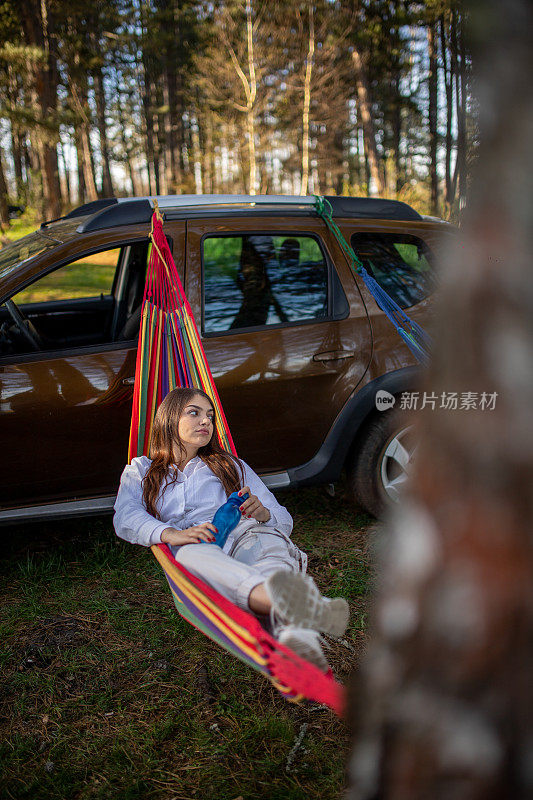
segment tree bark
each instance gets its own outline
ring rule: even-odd
[[[131,149],[126,134],[126,125],[124,117],[123,101],[121,95],[120,86],[117,78],[115,85],[115,91],[117,106],[117,112],[121,140],[123,148],[124,158],[131,185],[131,191],[133,196],[138,196],[143,195],[140,178],[136,173],[133,167],[131,153]],[[148,186],[147,192],[150,193],[150,187]]]
[[[462,18],[459,18],[455,9],[452,13],[451,38],[451,53],[455,82],[455,98],[457,126],[457,151],[453,182],[454,187],[459,189],[459,201],[462,206],[466,199],[466,182],[467,178],[466,171],[467,164],[466,159],[466,98],[465,94],[466,88],[466,66],[464,62],[464,50],[461,41],[460,27]],[[459,51],[463,49],[463,54]]]
[[[110,157],[106,121],[106,100],[102,66],[98,66],[93,72],[94,86],[96,105],[101,157],[102,157],[102,197],[110,197],[114,196],[114,191],[110,166]]]
[[[352,59],[357,98],[357,108],[364,134],[364,142],[370,176],[368,184],[368,192],[370,196],[380,195],[384,193],[385,188],[379,167],[379,161],[368,86],[363,62],[358,48],[354,45],[352,53]]]
[[[437,155],[437,146],[438,134],[437,130],[438,108],[438,84],[437,61],[435,26],[432,20],[427,27],[429,64],[428,87],[429,143],[430,167],[431,197],[431,214],[438,217],[439,211],[439,191]]]
[[[213,193],[213,134],[210,110],[206,108],[201,116],[200,135],[201,133],[201,145],[203,160],[204,190],[207,195]]]
[[[25,196],[25,187],[23,175],[23,164],[22,137],[20,131],[14,128],[13,123],[11,123],[11,136],[12,154],[16,187],[16,195],[18,198]]]
[[[70,87],[75,109],[79,116],[80,121],[77,128],[78,171],[81,163],[81,168],[83,175],[84,196],[89,201],[94,201],[98,199],[94,171],[89,135],[91,127],[91,122],[86,89],[81,87],[71,77]]]
[[[465,22],[464,13],[460,15],[459,28],[459,46],[460,66],[459,70],[460,102],[460,109],[458,113],[458,144],[459,176],[458,183],[460,200],[462,204],[466,203],[467,193],[467,179],[468,175],[467,164],[468,149],[467,128],[467,71],[465,37]]]
[[[256,194],[257,173],[255,147],[255,109],[254,107],[257,89],[254,58],[253,43],[253,32],[252,19],[251,0],[246,0],[247,43],[248,59],[248,66],[249,78],[247,84],[247,112],[246,116],[247,122],[248,146],[249,158],[249,192],[251,196]]]
[[[78,194],[78,203],[81,204],[85,202],[86,198],[86,190],[84,172],[84,161],[81,140],[80,131],[76,128],[74,136],[76,152],[77,164]]]
[[[448,43],[446,33],[446,24],[444,15],[441,15],[440,20],[441,48],[446,99],[446,123],[445,146],[445,173],[446,201],[448,208],[448,215],[450,214],[455,198],[455,187],[452,180],[452,171],[451,164],[453,144],[452,130],[453,114],[453,73],[451,61],[448,56]]]
[[[400,148],[401,143],[402,127],[401,105],[400,84],[398,74],[394,79],[394,104],[392,118],[392,126],[395,174],[395,189],[396,195],[399,195],[405,181],[404,171],[402,168],[402,164]]]
[[[10,223],[8,205],[8,190],[3,164],[2,152],[0,149],[0,229],[3,230],[8,227],[9,227]]]
[[[69,171],[65,155],[65,152],[63,142],[60,140],[58,147],[62,163],[65,187],[64,196],[69,206],[71,204],[72,200],[70,178]]]
[[[31,92],[32,106],[39,111],[39,118],[35,129],[32,134],[38,156],[42,180],[43,214],[46,219],[55,218],[61,216],[61,193],[59,179],[57,152],[54,139],[57,140],[58,133],[50,129],[50,121],[53,129],[57,122],[57,88],[58,80],[57,59],[51,44],[53,33],[53,19],[50,15],[49,0],[28,0],[18,6],[26,42],[41,49],[45,55],[46,64],[39,62],[33,67]]]
[[[305,74],[304,87],[304,96],[302,126],[302,171],[301,194],[305,196],[308,192],[309,172],[309,149],[310,145],[309,128],[309,120],[311,97],[311,85],[313,64],[315,48],[314,18],[313,7],[313,0],[310,0],[308,7],[309,28],[308,49]]]
[[[375,635],[359,677],[359,690],[352,712],[357,735],[350,763],[350,800],[423,800],[442,797],[457,800],[525,800],[532,796],[531,745],[533,738],[533,537],[533,429],[530,416],[533,399],[533,298],[530,263],[533,246],[533,93],[532,6],[529,0],[485,0],[472,15],[473,32],[484,43],[482,65],[477,81],[483,103],[480,124],[481,146],[462,232],[443,264],[432,364],[420,390],[436,394],[437,406],[420,417],[421,437],[411,488],[386,532],[375,613]],[[439,408],[440,395],[475,393],[471,410]]]

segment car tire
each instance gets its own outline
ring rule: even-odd
[[[384,412],[375,412],[355,443],[348,469],[348,485],[353,500],[367,512],[378,518],[400,498],[402,488],[407,479],[416,447],[416,441],[412,422],[407,419],[405,412],[396,407]]]

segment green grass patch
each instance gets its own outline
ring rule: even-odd
[[[40,225],[42,220],[39,214],[33,209],[27,209],[21,216],[12,220],[10,225],[5,231],[3,235],[10,241],[14,241],[36,230]]]
[[[345,725],[324,708],[288,703],[264,678],[202,636],[177,615],[164,576],[150,552],[116,539],[110,517],[4,528],[1,547],[0,666],[1,679],[0,758],[3,763],[0,796],[8,798],[106,798],[136,800],[141,798],[264,799],[336,798],[342,795],[348,736]],[[369,518],[358,514],[339,497],[331,499],[319,488],[279,495],[295,518],[295,541],[308,552],[311,572],[325,593],[346,595],[352,607],[352,620],[348,635],[327,652],[339,680],[347,681],[364,645],[367,601]]]

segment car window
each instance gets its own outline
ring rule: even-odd
[[[433,292],[436,287],[436,283],[433,267],[433,256],[428,246],[419,238],[409,234],[357,233],[351,237],[352,247],[368,272],[389,295],[403,308],[407,308],[421,301]]]
[[[322,318],[328,315],[328,276],[327,263],[317,240],[311,236],[287,234],[283,235],[252,234],[248,235],[210,236],[203,239],[202,250],[204,307],[203,312],[203,329],[206,334],[253,327],[302,322]]]
[[[116,270],[122,248],[114,248],[81,258],[45,275],[12,297],[16,304],[33,303],[105,296],[111,294]]]

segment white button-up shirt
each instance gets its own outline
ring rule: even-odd
[[[187,463],[183,471],[177,470],[177,479],[175,483],[166,482],[166,490],[161,489],[157,505],[161,519],[157,520],[147,512],[142,499],[142,481],[151,462],[147,456],[135,457],[123,471],[115,504],[114,527],[118,536],[130,542],[148,546],[159,543],[164,529],[170,527],[181,530],[207,522],[211,522],[218,508],[226,502],[226,493],[222,484],[207,465],[197,456]],[[267,526],[276,528],[283,534],[290,536],[293,524],[292,518],[286,508],[280,505],[274,496],[251,468],[241,459],[244,471],[245,485],[249,486],[252,494],[256,495],[271,515]],[[227,550],[231,543],[231,534],[223,549]],[[258,524],[256,520],[250,519],[250,526]],[[239,525],[239,532],[243,529],[244,519]]]

